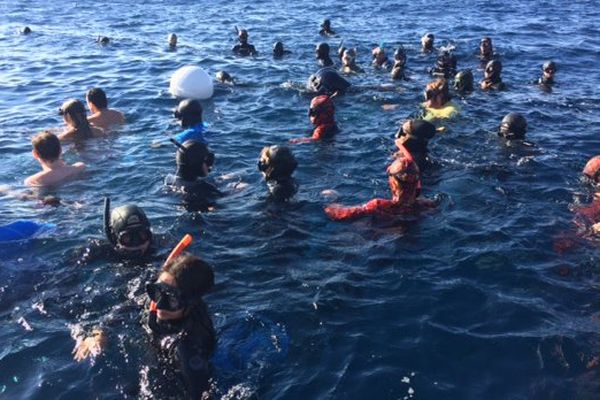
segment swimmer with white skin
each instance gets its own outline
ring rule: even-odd
[[[434,42],[435,36],[431,33],[426,33],[421,39],[421,49],[423,53],[430,53],[434,51]]]
[[[75,99],[65,101],[59,109],[59,115],[61,115],[66,125],[65,130],[57,136],[61,140],[81,140],[96,137],[101,137],[105,136],[105,132],[100,128],[91,125],[87,118],[85,107],[82,102],[76,99]]]
[[[107,130],[115,125],[125,124],[126,120],[124,114],[117,110],[108,108],[108,101],[105,92],[99,88],[91,88],[86,94],[86,99],[88,107],[92,114],[86,119],[93,125],[102,129]]]

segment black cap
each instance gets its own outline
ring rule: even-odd
[[[194,180],[198,177],[205,177],[204,166],[205,163],[210,168],[214,163],[214,154],[210,152],[206,144],[199,142],[188,140],[181,145],[176,154],[176,161],[178,168],[178,175],[187,180]]]
[[[184,128],[190,127],[199,123],[202,122],[202,107],[199,101],[194,99],[185,99],[180,102],[174,112],[174,116],[181,121]]]
[[[524,116],[518,113],[508,113],[502,120],[499,131],[499,135],[505,138],[510,139],[524,139],[527,128],[527,122]]]
[[[551,70],[556,71],[556,65],[554,61],[548,60],[550,61],[547,61],[543,64],[542,69],[544,70],[549,69],[553,69]]]
[[[135,205],[127,205],[119,207],[112,210],[110,217],[110,230],[113,244],[117,242],[116,238],[118,237],[119,233],[126,231],[143,230],[150,231],[150,223],[143,210],[139,207]]]
[[[454,88],[458,91],[473,91],[473,83],[474,79],[471,69],[462,70],[457,73],[455,77],[454,84]]]
[[[297,162],[291,150],[286,146],[275,145],[263,148],[259,161],[258,168],[261,172],[264,172],[267,180],[279,180],[289,178],[297,167]]]

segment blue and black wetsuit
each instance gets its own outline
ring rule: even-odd
[[[174,137],[176,141],[182,144],[187,141],[191,140],[205,144],[209,144],[208,143],[205,136],[206,133],[204,124],[205,123],[201,122],[185,130],[179,134]]]

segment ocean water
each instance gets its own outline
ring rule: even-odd
[[[591,191],[579,178],[585,161],[600,152],[600,45],[599,10],[595,2],[506,1],[318,2],[130,1],[92,2],[3,0],[0,9],[0,184],[22,192],[22,180],[40,168],[31,156],[30,137],[38,131],[63,125],[56,109],[69,97],[83,99],[86,90],[96,85],[106,90],[112,106],[126,112],[129,123],[111,137],[64,148],[65,160],[88,163],[86,178],[45,193],[60,197],[62,204],[55,208],[2,193],[0,225],[24,218],[58,225],[49,236],[0,247],[2,279],[0,283],[0,399],[165,398],[178,389],[157,384],[149,374],[151,346],[139,318],[144,282],[155,275],[161,259],[185,232],[196,238],[190,250],[214,264],[217,286],[206,298],[225,349],[239,346],[237,363],[215,362],[214,383],[216,396],[228,399],[599,399],[599,373],[593,362],[600,354],[598,313],[600,257],[596,242],[576,237],[571,208],[589,201]],[[460,69],[471,68],[477,81],[483,76],[476,54],[480,37],[491,36],[504,64],[503,77],[509,90],[455,98],[463,110],[459,118],[444,123],[446,131],[429,144],[438,166],[423,175],[424,196],[442,199],[435,212],[403,222],[368,218],[346,223],[331,222],[324,213],[323,189],[336,189],[341,203],[354,204],[389,195],[385,168],[394,150],[393,137],[400,122],[417,109],[435,56],[419,54],[419,38],[432,31],[438,44],[454,43]],[[170,113],[178,102],[167,93],[169,78],[176,69],[187,64],[200,65],[212,75],[219,70],[229,71],[239,83],[232,87],[218,87],[214,97],[203,104],[217,161],[214,176],[228,176],[219,185],[229,193],[211,213],[186,212],[178,198],[164,192],[163,178],[174,171],[174,147],[150,145],[180,131]],[[323,40],[317,33],[322,18],[330,18],[338,36],[327,40],[335,50],[340,43],[358,48],[358,61],[368,72],[349,79],[361,89],[336,99],[336,112],[342,131],[331,143],[295,145],[300,191],[291,203],[279,206],[268,201],[256,164],[261,147],[308,134],[310,127],[306,113],[311,96],[298,89],[315,70],[314,45]],[[115,205],[134,203],[142,206],[165,243],[156,262],[134,266],[99,258],[83,264],[81,255],[93,240],[102,240],[102,198],[109,195]],[[369,68],[371,47],[383,43],[389,52],[400,43],[407,49],[410,82],[397,82],[390,93],[366,87],[390,83],[388,75]],[[72,362],[73,333],[99,325],[107,328],[109,346],[95,362]],[[529,123],[528,137],[535,147],[507,146],[494,133],[503,115],[512,111],[524,113]],[[230,54],[236,27],[247,28],[260,56],[243,60]],[[550,94],[531,84],[548,58],[558,62],[557,84]],[[270,55],[272,44],[280,39],[292,53],[276,62]],[[167,49],[166,37],[172,31],[180,37],[177,52]],[[110,36],[112,44],[102,47],[94,42],[98,35]],[[17,34],[25,24],[33,29],[31,36]],[[557,251],[557,244],[573,242],[569,251]],[[383,112],[384,103],[399,104],[395,111]],[[248,185],[243,191],[231,188],[237,181]],[[250,345],[238,344],[245,334]]]

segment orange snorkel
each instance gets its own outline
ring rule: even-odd
[[[186,234],[180,241],[173,249],[167,258],[164,264],[168,263],[180,255],[192,242],[193,238],[190,234]],[[157,312],[157,306],[155,302],[151,300],[150,307],[150,312]]]

